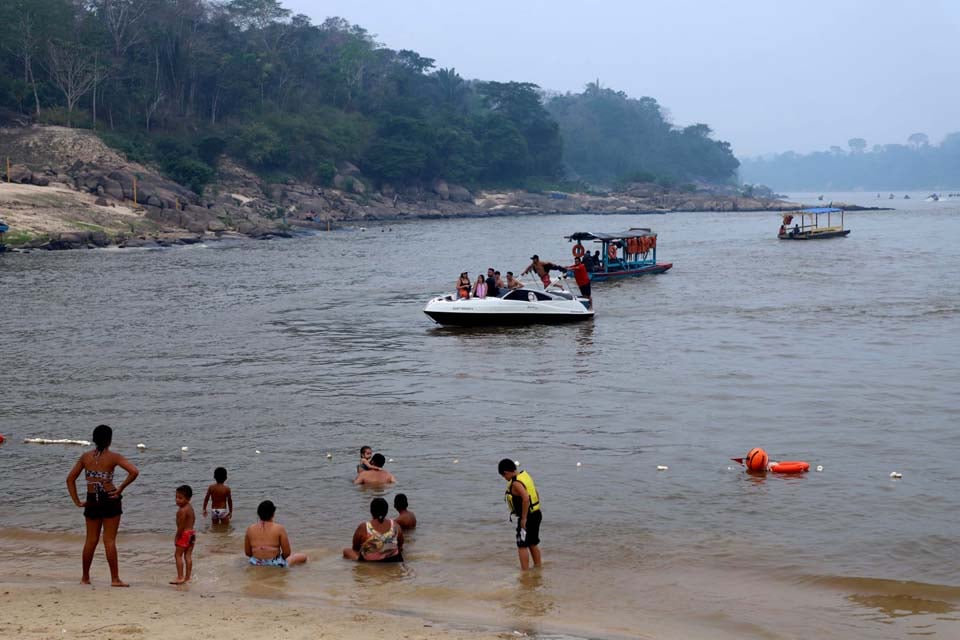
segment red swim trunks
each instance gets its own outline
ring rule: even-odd
[[[195,541],[195,530],[186,530],[175,540],[175,546],[182,548],[188,548],[194,545]]]
[[[540,276],[542,282],[545,288],[551,284],[551,279],[548,272],[545,272],[544,274]]]

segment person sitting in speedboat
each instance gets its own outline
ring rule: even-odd
[[[482,273],[477,279],[473,289],[473,298],[483,298],[487,297],[488,286],[486,281]]]
[[[469,277],[468,272],[462,272],[457,282],[456,289],[458,298],[463,299],[469,298],[472,285]]]
[[[515,278],[512,272],[507,273],[506,287],[511,290],[522,288],[523,286],[522,282]]]

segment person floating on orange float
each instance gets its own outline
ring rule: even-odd
[[[753,448],[747,454],[745,458],[732,458],[734,461],[746,466],[748,472],[761,473],[769,471],[776,473],[793,474],[803,473],[809,471],[809,463],[802,461],[770,461],[768,456],[764,449],[760,448]]]

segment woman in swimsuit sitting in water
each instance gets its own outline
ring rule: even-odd
[[[257,512],[260,522],[250,526],[246,531],[244,543],[244,551],[251,565],[285,567],[305,563],[308,559],[306,555],[301,553],[292,554],[286,528],[272,521],[276,508],[272,501],[266,500],[258,505]]]
[[[374,562],[403,562],[402,552],[403,542],[403,535],[401,530],[394,520],[385,520],[389,507],[387,501],[382,498],[374,498],[370,505],[372,519],[359,525],[355,531],[352,543],[352,547],[343,549],[344,559]]]
[[[90,568],[102,531],[105,551],[111,575],[111,585],[117,587],[129,586],[119,578],[116,540],[122,512],[121,498],[123,490],[138,477],[138,469],[124,457],[109,450],[112,439],[112,429],[106,425],[98,425],[91,436],[97,448],[82,454],[67,476],[67,488],[75,505],[84,509],[86,521],[86,536],[82,557],[82,584],[90,584]],[[80,472],[84,472],[87,486],[86,501],[80,501],[76,485]],[[118,465],[128,473],[122,484],[117,488],[113,482],[114,470]]]

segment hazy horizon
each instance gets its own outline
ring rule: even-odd
[[[949,132],[960,130],[960,121],[945,107],[960,97],[954,41],[960,29],[960,5],[937,0],[915,5],[901,0],[810,2],[782,7],[760,0],[740,0],[722,8],[688,0],[663,3],[608,1],[586,5],[581,2],[532,0],[516,4],[498,0],[477,4],[414,0],[398,3],[381,0],[331,0],[318,5],[307,0],[281,0],[284,7],[309,16],[316,23],[335,15],[366,29],[379,42],[392,49],[411,49],[436,61],[437,68],[455,68],[463,78],[504,81],[528,81],[550,91],[579,92],[592,80],[635,97],[654,96],[678,126],[702,122],[712,126],[716,137],[730,142],[736,155],[746,157],[793,150],[801,154],[846,145],[849,138],[864,137],[869,145],[904,143],[912,132],[924,132],[935,145]]]

